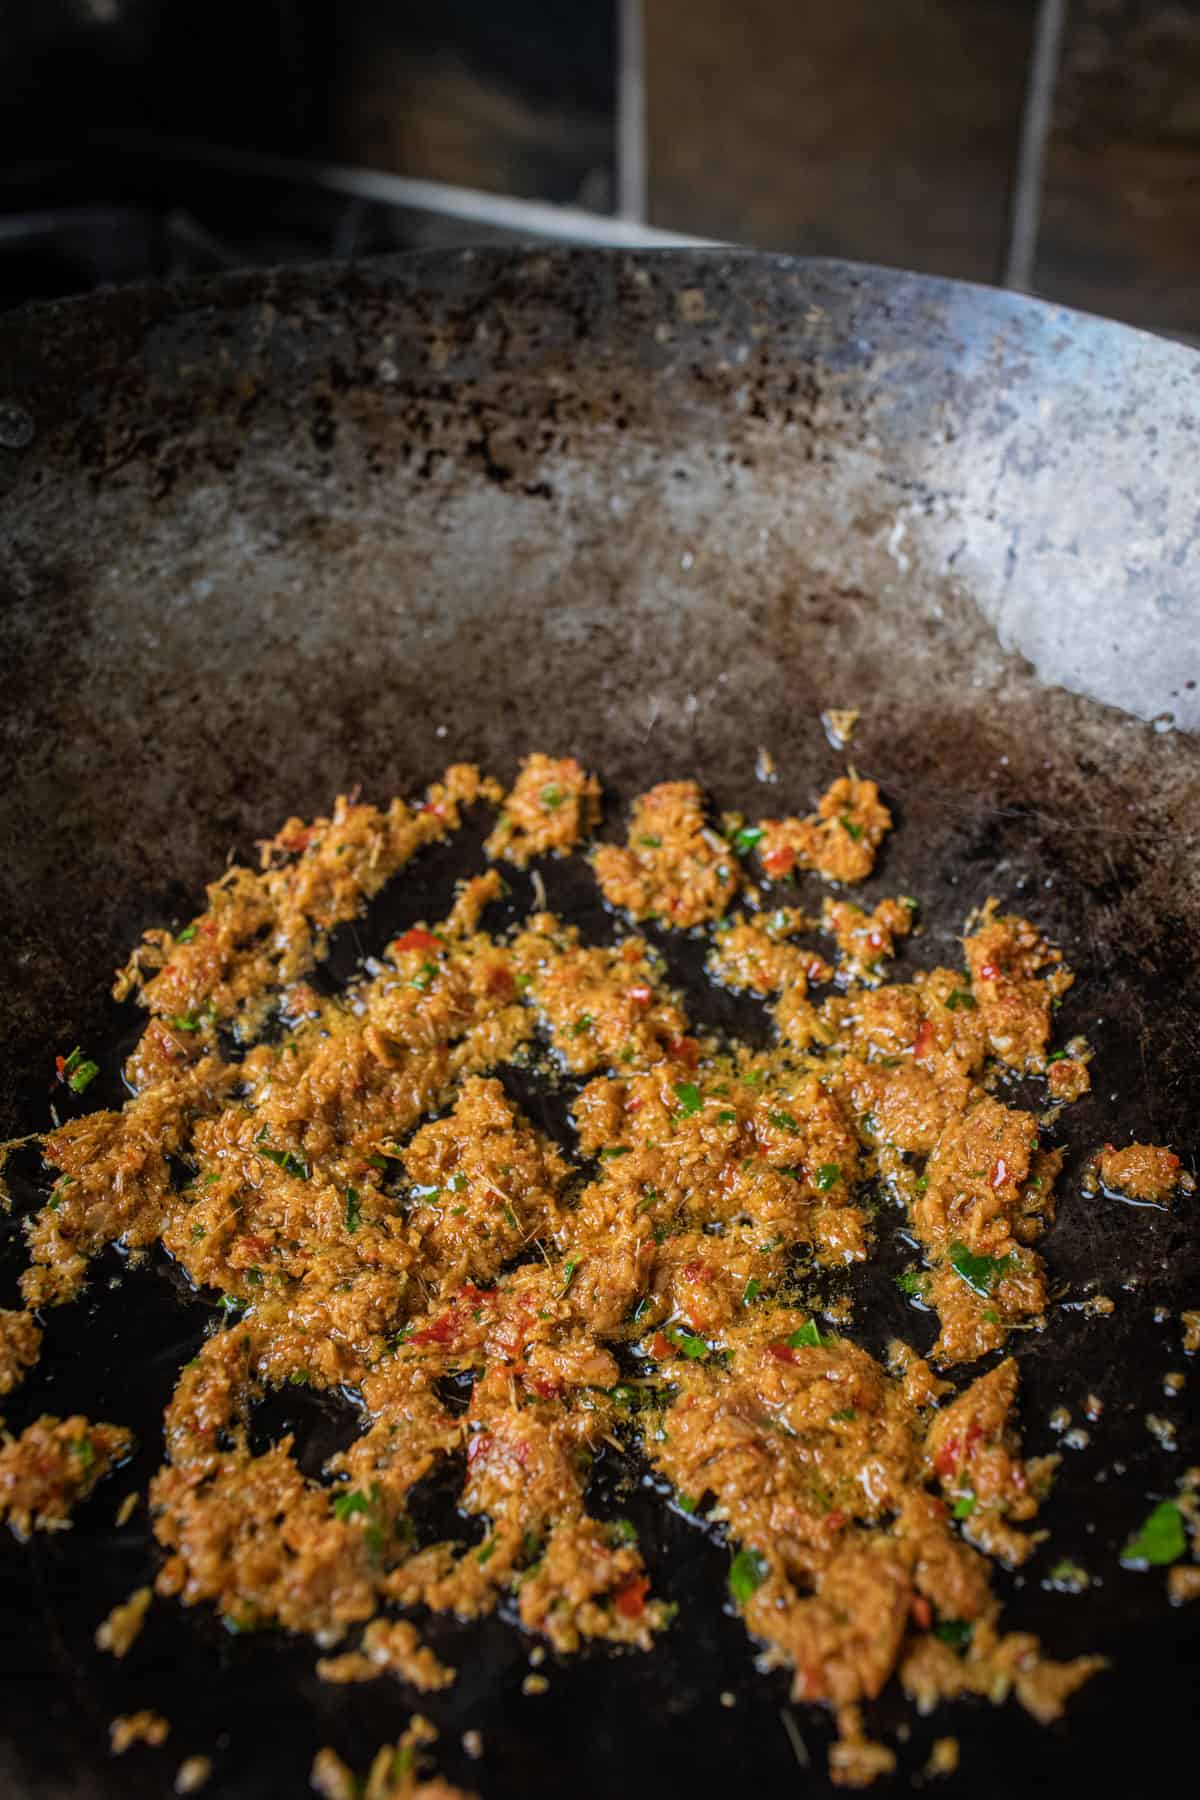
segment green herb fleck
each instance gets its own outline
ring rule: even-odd
[[[476,1560],[481,1565],[486,1564],[497,1551],[499,1539],[493,1538],[483,1544],[476,1552]]]
[[[743,1292],[742,1301],[744,1305],[749,1305],[758,1297],[762,1290],[762,1283],[757,1277],[751,1277],[747,1280]]]
[[[820,1347],[825,1344],[815,1319],[810,1318],[804,1325],[787,1337],[786,1342],[790,1348],[811,1347]]]
[[[851,1422],[855,1421],[857,1416],[855,1407],[848,1407],[834,1412],[830,1417],[830,1423]]]
[[[965,990],[956,988],[951,991],[945,1002],[947,1009],[953,1012],[961,1008],[972,1010],[976,1009],[977,1001],[973,994]]]
[[[754,1549],[742,1548],[735,1556],[731,1564],[728,1579],[729,1590],[735,1602],[741,1605],[746,1603],[763,1583],[769,1573],[769,1563],[761,1553]]]
[[[61,1072],[71,1089],[77,1094],[82,1094],[90,1085],[99,1073],[99,1065],[91,1060],[85,1059],[78,1045],[63,1062]]]
[[[696,1084],[688,1082],[675,1083],[675,1091],[679,1105],[680,1116],[686,1117],[694,1115],[700,1109],[702,1102],[700,1091]]]
[[[698,1508],[699,1502],[698,1498],[686,1494],[681,1491],[676,1494],[676,1503],[681,1511],[690,1516],[694,1515]]]
[[[577,1038],[583,1035],[592,1028],[594,1021],[590,1014],[583,1014],[574,1024],[572,1028],[572,1036]]]
[[[197,925],[193,923],[187,926],[184,930],[178,933],[175,941],[178,943],[187,943],[192,941],[197,935]]]
[[[1186,1538],[1183,1521],[1177,1502],[1167,1498],[1157,1505],[1122,1549],[1119,1559],[1125,1567],[1137,1569],[1149,1566],[1165,1566],[1177,1560],[1186,1550]]]
[[[308,1180],[310,1176],[310,1169],[307,1162],[290,1151],[273,1148],[264,1142],[265,1129],[255,1140],[258,1146],[259,1154],[288,1174],[301,1179]]]
[[[1081,1565],[1069,1559],[1064,1558],[1057,1562],[1048,1572],[1045,1584],[1062,1591],[1077,1593],[1083,1591],[1090,1585],[1091,1577]]]
[[[736,1111],[726,1109],[719,1112],[716,1116],[716,1122],[721,1125],[736,1123]]]
[[[761,827],[743,827],[735,832],[732,839],[733,846],[740,855],[746,855],[765,835],[765,830]]]
[[[606,1527],[606,1534],[610,1545],[615,1547],[636,1545],[638,1541],[637,1529],[628,1518],[619,1518],[609,1522]]]
[[[92,1469],[96,1461],[96,1453],[90,1437],[83,1436],[71,1441],[69,1448],[79,1463],[81,1470],[85,1473]]]
[[[709,1348],[705,1339],[679,1326],[668,1327],[665,1334],[671,1343],[690,1360],[703,1360],[709,1355]]]
[[[951,1242],[949,1260],[956,1273],[976,1293],[982,1297],[988,1298],[996,1284],[1014,1263],[1015,1259],[1013,1252],[999,1259],[988,1256],[980,1256],[973,1253],[960,1241]]]
[[[969,1518],[976,1508],[977,1499],[973,1491],[961,1495],[956,1499],[953,1508],[953,1517],[957,1520]]]
[[[504,1207],[504,1214],[506,1221],[511,1230],[515,1230],[519,1229],[517,1218],[511,1205],[507,1204]]]
[[[543,804],[551,810],[555,810],[562,804],[564,797],[562,790],[557,785],[549,784],[541,789],[541,797]]]
[[[859,842],[863,835],[863,827],[847,815],[843,815],[839,818],[841,824],[853,841]]]
[[[645,847],[652,848],[659,848],[662,844],[662,839],[658,835],[640,835],[636,842]]]
[[[582,1259],[569,1258],[563,1266],[563,1281],[559,1296],[564,1298],[571,1286]]]
[[[973,1628],[970,1622],[959,1620],[942,1620],[934,1628],[936,1637],[956,1649],[963,1650],[969,1645],[972,1636]]]
[[[780,1110],[773,1110],[768,1115],[770,1123],[777,1129],[794,1133],[798,1133],[800,1128],[793,1116],[788,1112]]]
[[[815,1177],[815,1185],[820,1192],[827,1192],[834,1187],[841,1177],[841,1170],[840,1165],[832,1164],[826,1164],[818,1167]]]
[[[359,1198],[357,1191],[352,1187],[347,1187],[345,1194],[345,1227],[348,1232],[352,1233],[356,1232],[361,1221]]]

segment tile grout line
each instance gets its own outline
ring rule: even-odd
[[[616,110],[616,215],[626,221],[639,224],[646,222],[647,180],[643,0],[617,0],[618,55]]]
[[[1022,120],[1002,285],[1021,292],[1032,291],[1040,227],[1046,151],[1050,131],[1059,71],[1068,0],[1039,0]]]

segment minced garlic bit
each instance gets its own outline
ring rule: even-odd
[[[174,1787],[176,1794],[187,1795],[199,1792],[211,1778],[213,1766],[210,1758],[203,1755],[194,1755],[185,1759],[180,1765],[175,1778]]]
[[[860,715],[859,709],[829,709],[821,713],[821,720],[828,741],[835,750],[842,750],[851,740]]]
[[[1177,1448],[1176,1425],[1172,1419],[1153,1413],[1147,1413],[1144,1418],[1146,1428],[1169,1453]]]
[[[134,1591],[125,1602],[115,1606],[97,1628],[94,1638],[98,1648],[108,1651],[119,1659],[125,1656],[141,1632],[152,1597],[152,1589],[147,1585]]]
[[[353,1771],[332,1748],[325,1746],[318,1750],[314,1758],[310,1774],[310,1784],[322,1800],[358,1800],[358,1783]]]
[[[1200,1309],[1183,1310],[1179,1316],[1184,1329],[1182,1346],[1185,1354],[1191,1355],[1200,1350]]]
[[[925,1772],[931,1778],[952,1774],[958,1769],[960,1758],[959,1742],[956,1737],[938,1737],[932,1745]]]
[[[483,1756],[484,1744],[481,1732],[477,1729],[470,1729],[463,1733],[461,1741],[464,1753],[473,1760],[477,1760]]]
[[[548,1691],[550,1683],[546,1676],[538,1674],[528,1674],[522,1681],[522,1693],[531,1696],[540,1695]]]
[[[122,1500],[117,1510],[114,1521],[117,1528],[122,1528],[128,1523],[139,1503],[140,1496],[137,1490],[132,1490]]]
[[[1167,1581],[1168,1595],[1172,1605],[1182,1605],[1200,1598],[1200,1567],[1193,1565],[1181,1565],[1171,1568],[1168,1572]]]
[[[167,1739],[170,1729],[169,1722],[159,1714],[149,1709],[142,1709],[132,1714],[116,1716],[109,1725],[112,1752],[116,1755],[123,1754],[136,1743],[143,1742],[153,1747],[160,1747]]]
[[[1184,1373],[1177,1371],[1170,1371],[1163,1374],[1163,1387],[1165,1392],[1171,1396],[1177,1395],[1185,1389],[1187,1379]]]

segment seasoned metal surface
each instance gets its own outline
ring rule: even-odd
[[[759,256],[496,253],[118,294],[0,326],[0,649],[5,675],[0,782],[0,1134],[45,1123],[53,1050],[102,1043],[126,1024],[103,999],[109,972],[142,925],[183,912],[228,853],[358,782],[373,799],[412,789],[461,755],[507,774],[525,746],[575,751],[621,796],[659,774],[697,773],[723,806],[804,807],[839,766],[818,721],[829,704],[863,709],[852,752],[894,803],[900,828],[871,892],[915,892],[926,904],[922,960],[948,956],[967,908],[995,892],[1055,933],[1082,974],[1062,1019],[1098,1044],[1094,1096],[1071,1113],[1061,1219],[1045,1248],[1067,1303],[1104,1290],[1118,1302],[1109,1321],[1062,1312],[1021,1346],[1030,1448],[1049,1448],[1048,1408],[1098,1392],[1107,1410],[1088,1450],[1071,1453],[1047,1518],[1053,1546],[1008,1590],[1011,1622],[1032,1624],[1062,1654],[1099,1644],[1122,1663],[1046,1735],[1008,1712],[964,1708],[942,1723],[964,1738],[963,1794],[1010,1793],[1013,1757],[1026,1787],[1088,1776],[1103,1793],[1131,1767],[1128,1699],[1169,1742],[1197,1673],[1195,1628],[1164,1612],[1161,1577],[1120,1572],[1114,1549],[1199,1448],[1191,1408],[1172,1459],[1145,1430],[1166,1369],[1181,1366],[1178,1323],[1151,1310],[1200,1304],[1192,1203],[1170,1217],[1080,1196],[1082,1154],[1114,1129],[1196,1150],[1199,890],[1196,727],[1200,727],[1193,354],[1119,327],[1000,294],[880,271]],[[103,1496],[63,1541],[0,1558],[6,1690],[18,1695],[0,1751],[7,1792],[45,1795],[169,1791],[161,1762],[109,1765],[102,1730],[111,1712],[156,1703],[173,1717],[180,1756],[228,1732],[216,1793],[299,1793],[315,1743],[334,1742],[361,1762],[407,1711],[404,1692],[322,1690],[307,1651],[224,1642],[212,1676],[213,1628],[165,1609],[138,1681],[89,1650],[96,1618],[149,1567],[148,1538],[113,1537]],[[520,1699],[521,1645],[500,1626],[438,1629],[461,1682],[425,1707],[445,1729],[451,1771],[461,1730],[482,1728],[490,1756],[465,1777],[490,1794],[711,1791],[736,1781],[823,1792],[823,1777],[800,1773],[778,1718],[786,1683],[756,1676],[741,1628],[717,1612],[724,1555],[679,1521],[650,1525],[648,1539],[682,1605],[679,1624],[653,1658],[598,1659],[553,1671],[549,1696]],[[57,1407],[96,1406],[153,1434],[182,1334],[203,1328],[202,1305],[180,1315],[153,1271],[124,1274],[106,1259],[86,1308],[50,1321],[48,1365]],[[923,1333],[889,1282],[891,1220],[881,1219],[882,1272],[853,1277],[863,1334]],[[1071,1552],[1104,1578],[1085,1597],[1046,1597],[1039,1575]],[[755,782],[758,745],[777,757],[779,786]],[[924,1722],[904,1757],[916,1769],[935,1727]],[[8,1408],[15,1427],[33,1406],[38,1378]]]

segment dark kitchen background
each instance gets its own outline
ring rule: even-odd
[[[1200,334],[1200,0],[678,0],[175,0],[10,0],[0,12],[0,307],[118,282],[279,261],[353,257],[419,245],[505,240],[651,243],[675,234],[873,261],[1009,285],[1174,334]]]

